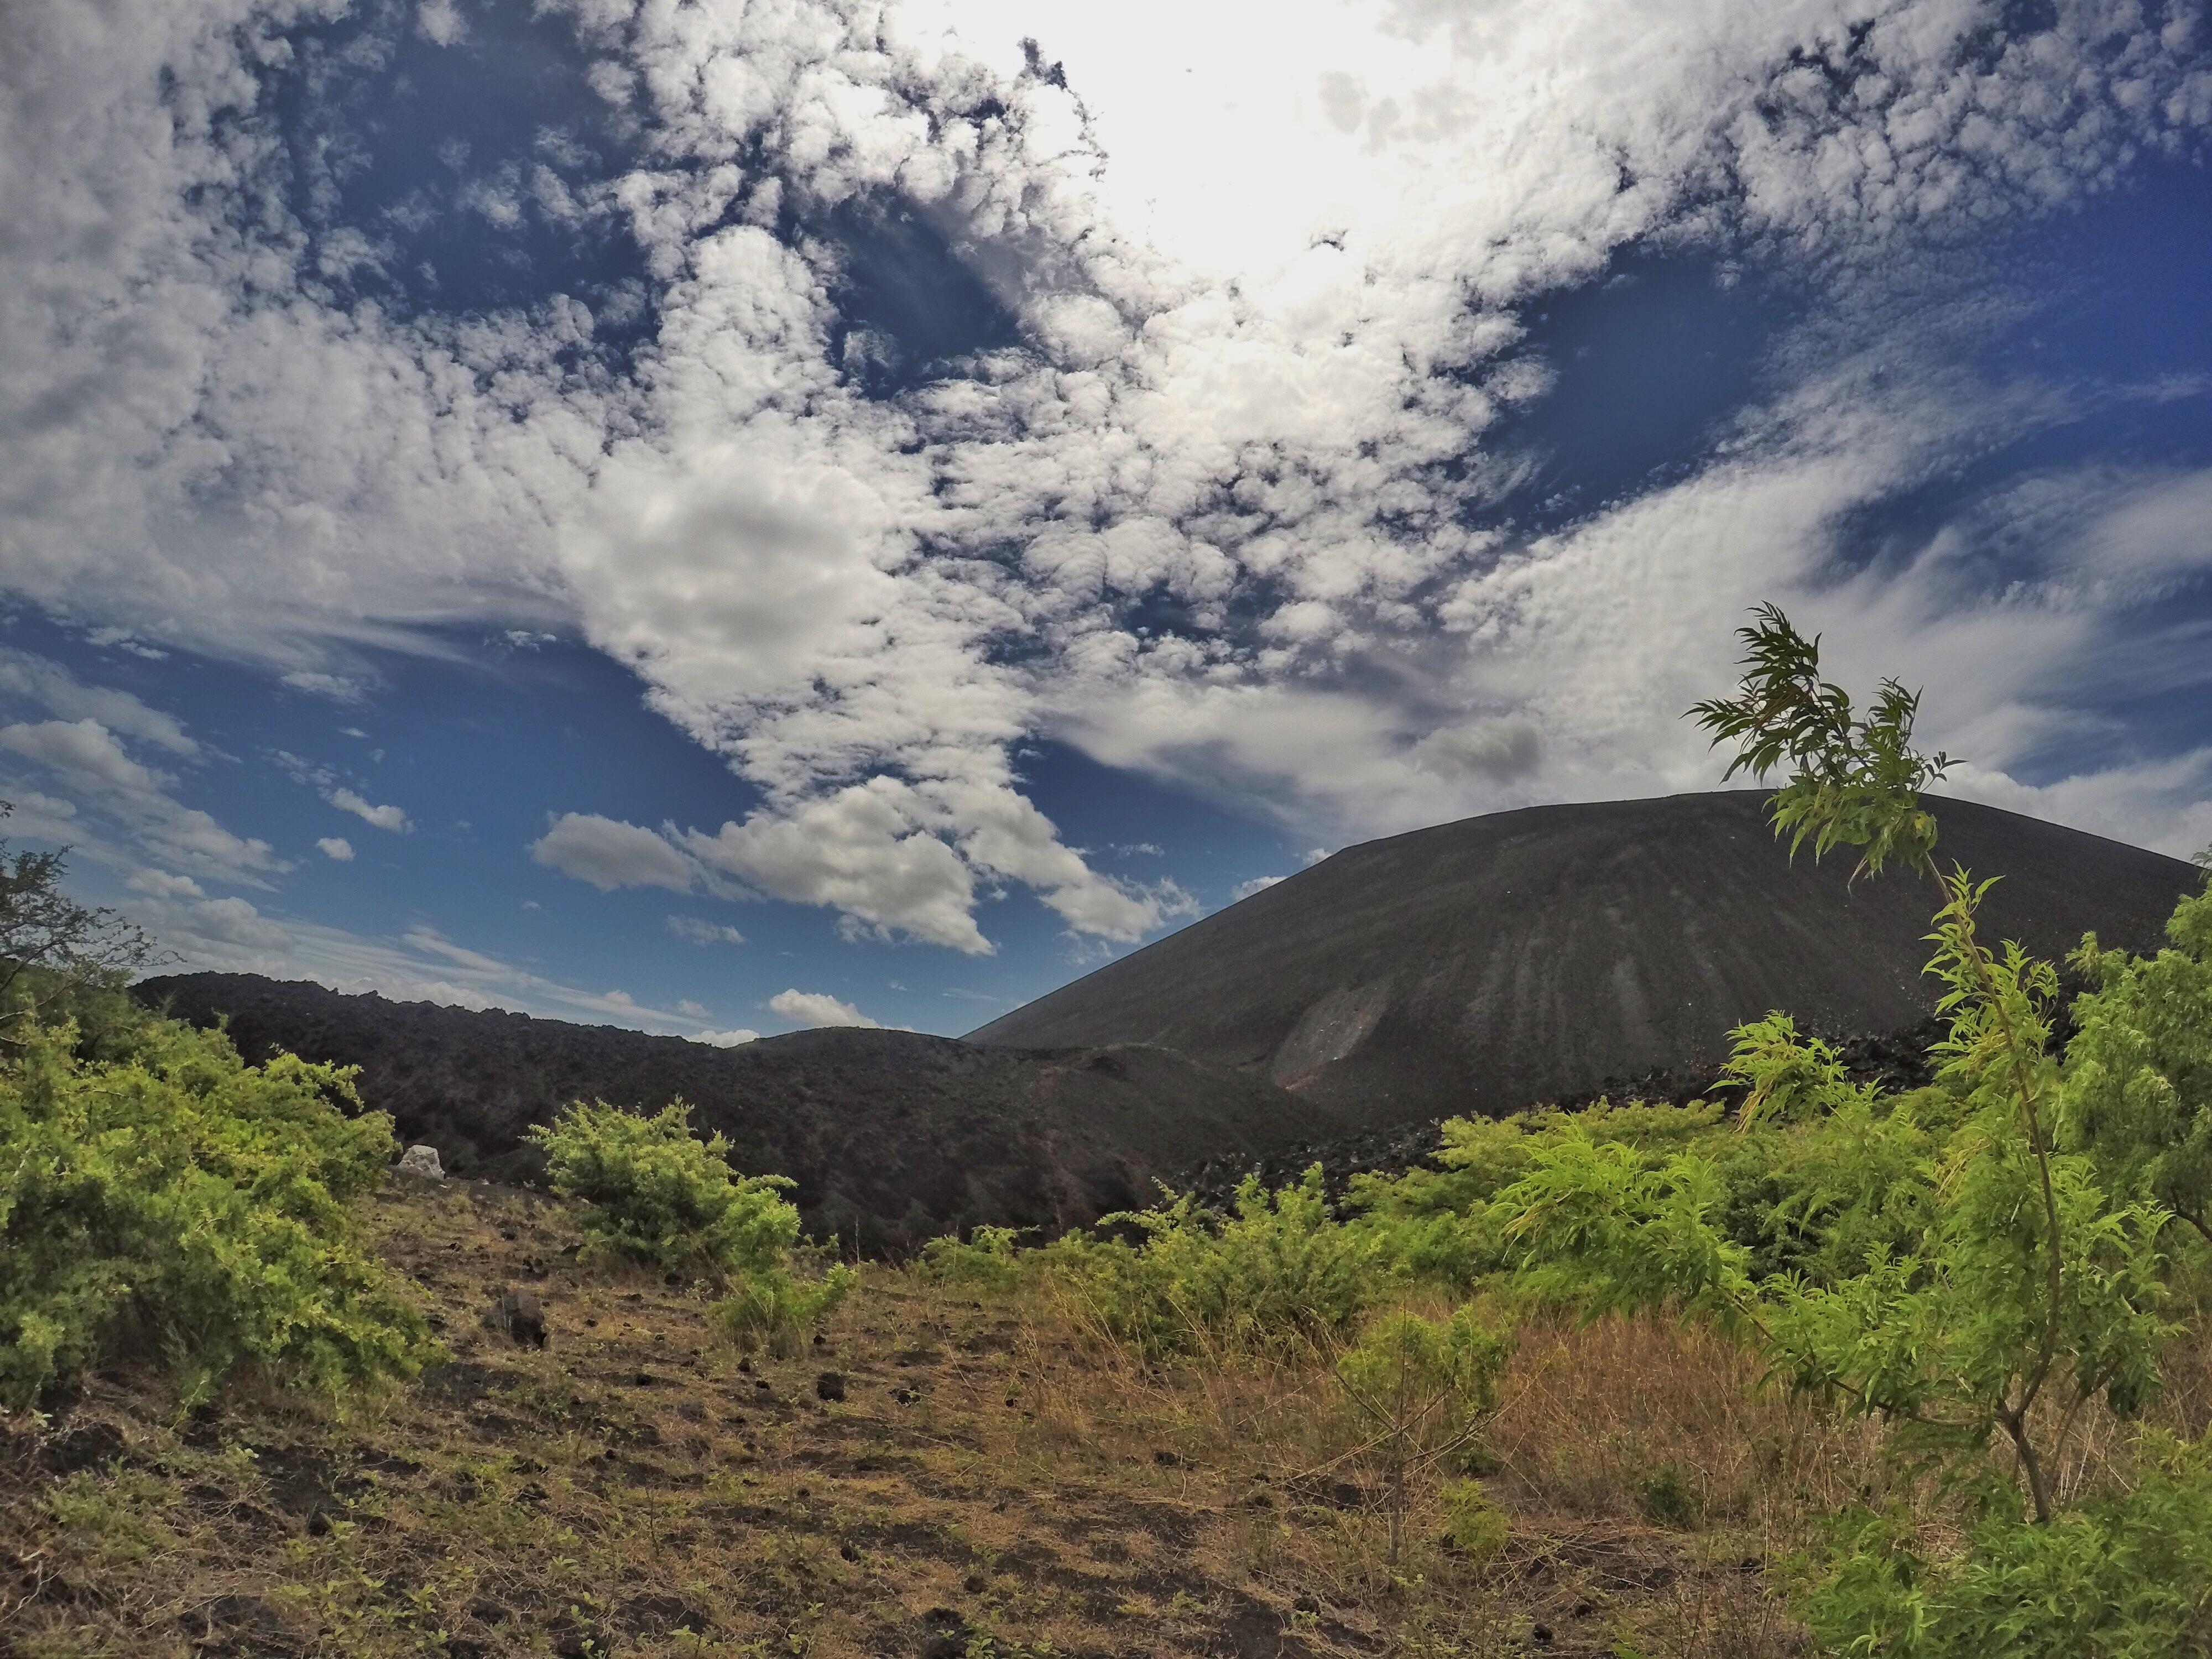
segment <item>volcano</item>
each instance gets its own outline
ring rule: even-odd
[[[1357,845],[982,1026],[967,1039],[986,1046],[1156,1045],[1339,1108],[1372,1127],[1458,1113],[1492,1114],[1640,1085],[1650,1093],[1712,1075],[1727,1054],[1729,1029],[1777,1008],[1794,1014],[1801,1030],[1834,1039],[1903,1032],[1929,1018],[1940,989],[1923,970],[1937,895],[1925,878],[1899,869],[1850,882],[1855,854],[1790,858],[1767,827],[1764,792],[1734,791],[1509,811]],[[2105,945],[2154,950],[2166,916],[2202,874],[2182,860],[1984,805],[1933,797],[1940,863],[1999,879],[1981,908],[1981,935],[2060,957],[2092,929]]]

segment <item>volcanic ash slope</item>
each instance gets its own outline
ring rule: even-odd
[[[1899,868],[1851,884],[1852,855],[1788,858],[1766,826],[1764,791],[1534,808],[1492,815],[1358,845],[978,1029],[969,1042],[1030,1047],[1146,1042],[1256,1076],[1379,1125],[1583,1097],[1631,1079],[1708,1077],[1725,1054],[1729,1028],[1778,1008],[1830,1038],[1903,1031],[1929,1015],[1940,988],[1922,972],[1936,894],[1926,879]],[[1984,805],[1930,799],[1941,830],[1939,860],[2001,879],[1982,908],[1982,933],[2057,958],[2093,928],[2107,945],[2155,949],[2165,918],[2201,873],[2184,861]]]

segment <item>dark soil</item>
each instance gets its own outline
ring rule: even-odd
[[[980,1028],[969,1039],[983,1044],[1155,1043],[1359,1114],[1364,1133],[1611,1094],[1665,1097],[1700,1087],[1725,1058],[1729,1028],[1779,1008],[1824,1038],[1907,1032],[1931,1014],[1939,987],[1922,973],[1937,894],[1925,879],[1896,869],[1850,884],[1850,856],[1789,858],[1766,827],[1764,792],[1728,792],[1504,812],[1355,847]],[[2189,863],[1985,806],[1930,799],[1942,828],[1939,857],[2001,879],[1983,906],[1984,937],[2019,939],[2038,955],[2060,957],[2093,928],[2107,945],[2154,949],[2174,902],[2202,880]]]

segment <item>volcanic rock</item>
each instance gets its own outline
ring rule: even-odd
[[[368,1107],[391,1112],[403,1138],[436,1141],[455,1175],[507,1181],[538,1179],[544,1162],[520,1135],[576,1098],[655,1109],[678,1097],[690,1103],[695,1127],[726,1133],[736,1169],[791,1176],[806,1228],[867,1252],[908,1250],[945,1231],[984,1223],[1055,1231],[1155,1197],[1154,1182],[1218,1156],[1243,1158],[1352,1131],[1358,1119],[1339,1106],[1302,1100],[1261,1077],[1231,1074],[1158,1048],[1131,1044],[1030,1053],[902,1031],[848,1029],[806,1030],[725,1048],[627,1030],[332,992],[311,983],[199,973],[141,981],[133,994],[198,1025],[228,1018],[230,1036],[250,1061],[279,1049],[363,1068],[356,1084]]]

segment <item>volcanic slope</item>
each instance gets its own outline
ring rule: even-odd
[[[1356,1127],[1340,1109],[1288,1093],[1256,1075],[1228,1073],[1145,1045],[1098,1045],[1040,1054],[896,1030],[821,1028],[721,1048],[635,1031],[335,993],[316,984],[243,975],[201,974],[144,980],[133,991],[142,1001],[202,1026],[222,1018],[249,1062],[278,1049],[362,1067],[357,1085],[367,1106],[392,1113],[403,1141],[433,1144],[456,1174],[526,1178],[542,1167],[521,1133],[578,1097],[653,1109],[678,1097],[693,1105],[692,1123],[728,1135],[738,1170],[789,1176],[808,1231],[871,1252],[909,1250],[933,1236],[980,1223],[1060,1229],[1153,1197],[1154,1182],[1209,1158],[1254,1159]]]
[[[1357,1113],[1370,1127],[1468,1112],[1493,1114],[1641,1082],[1655,1093],[1709,1079],[1726,1055],[1729,1029],[1777,1008],[1830,1039],[1901,1032],[1929,1017],[1939,989],[1922,971],[1936,896],[1926,879],[1899,869],[1850,884],[1851,856],[1787,858],[1765,824],[1765,793],[1745,791],[1522,809],[1358,845],[979,1028],[969,1042],[1030,1045],[1157,1043]],[[1982,909],[1982,934],[2057,957],[2094,928],[2106,945],[2154,950],[2176,899],[2196,888],[2201,872],[2180,860],[1977,804],[1932,798],[1942,862],[1999,877]]]

